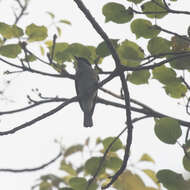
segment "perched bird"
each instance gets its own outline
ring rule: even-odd
[[[79,103],[82,110],[84,114],[84,127],[92,127],[93,125],[92,117],[94,110],[97,94],[97,89],[93,91],[93,87],[98,84],[98,75],[95,70],[94,71],[91,65],[87,59],[80,57],[76,57],[75,55],[75,58],[77,62],[76,72],[75,79],[75,84],[76,92],[79,97]]]

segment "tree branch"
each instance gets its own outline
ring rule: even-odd
[[[9,134],[13,134],[18,131],[25,128],[30,126],[35,123],[49,116],[54,114],[60,110],[64,107],[71,103],[72,103],[78,100],[78,99],[76,96],[74,97],[70,99],[69,99],[55,108],[35,118],[29,121],[14,128],[10,130],[2,132],[0,132],[0,136],[9,135]]]
[[[179,121],[180,125],[182,125],[182,126],[190,128],[190,122],[186,121],[176,118],[173,117],[159,112],[154,110],[148,106],[147,105],[145,109],[142,109],[131,106],[131,110],[138,113],[144,114],[150,117],[161,118],[165,117],[169,117]],[[118,108],[125,109],[125,105],[123,104],[118,103],[111,101],[98,97],[97,99],[97,103],[101,103],[101,104],[113,106]],[[147,109],[148,108],[150,109]]]
[[[59,153],[56,157],[44,164],[43,164],[40,166],[32,168],[16,169],[4,168],[0,168],[0,172],[7,172],[18,173],[31,172],[38,171],[45,168],[46,167],[47,167],[53,163],[57,160],[62,156],[62,152],[59,152]]]
[[[16,113],[30,109],[40,105],[48,103],[63,102],[69,100],[65,98],[56,98],[52,99],[39,101],[34,101],[36,102],[31,105],[21,108],[13,110],[5,111],[0,111],[0,115],[4,115]]]
[[[130,99],[127,82],[126,82],[124,73],[122,69],[121,70],[121,65],[119,57],[108,36],[107,35],[93,17],[89,11],[82,2],[81,0],[74,0],[75,2],[86,17],[92,25],[96,31],[104,40],[115,62],[116,67],[116,71],[117,71],[121,81],[123,90],[124,90],[125,103],[126,107],[126,114],[128,130],[127,142],[125,152],[124,159],[121,167],[112,178],[111,182],[106,186],[103,188],[107,188],[113,184],[114,182],[124,170],[126,168],[128,159],[129,158],[129,154],[132,141],[132,127],[133,129],[132,123],[131,116]]]
[[[64,78],[74,79],[74,75],[68,74],[70,73],[64,74],[66,73],[62,74],[53,74],[44,72],[30,68],[24,66],[20,66],[12,63],[8,61],[7,61],[4,59],[0,57],[0,61],[1,61],[13,67],[18,68],[24,71],[27,71],[32,73],[41,74],[41,75],[53,77]]]

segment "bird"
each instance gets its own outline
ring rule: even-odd
[[[78,99],[80,107],[84,114],[84,118],[83,123],[84,127],[91,127],[93,126],[93,122],[92,117],[94,111],[97,95],[97,89],[92,89],[98,84],[98,80],[99,80],[97,72],[93,69],[90,63],[86,58],[74,56],[77,63],[76,69],[75,82],[75,87],[77,95],[80,98]]]

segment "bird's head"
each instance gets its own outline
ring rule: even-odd
[[[74,56],[76,61],[77,61],[77,67],[84,67],[88,66],[89,67],[90,66],[91,68],[91,64],[90,63],[86,58]]]

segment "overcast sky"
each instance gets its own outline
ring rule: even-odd
[[[125,117],[125,113],[120,109],[97,104],[94,115],[94,127],[89,129],[83,128],[83,116],[78,104],[71,104],[56,114],[46,119],[12,135],[0,137],[0,147],[1,151],[0,162],[0,168],[8,167],[11,168],[21,168],[38,166],[52,159],[59,151],[59,146],[53,141],[60,138],[65,146],[82,142],[88,137],[94,138],[99,136],[103,137],[114,136],[120,132],[124,127]],[[49,25],[51,22],[50,17],[44,12],[49,11],[54,13],[57,20],[62,19],[67,19],[71,21],[72,26],[62,26],[62,38],[57,41],[77,42],[90,45],[98,45],[102,40],[92,27],[72,0],[68,1],[64,1],[56,0],[52,1],[42,0],[31,0],[28,12],[31,13],[20,22],[20,26],[25,26],[31,23],[48,26],[52,32],[48,35],[53,36],[54,27]],[[181,163],[183,154],[181,149],[176,145],[167,145],[159,141],[155,136],[153,130],[153,122],[151,118],[145,121],[135,124],[133,145],[131,151],[132,155],[131,160],[133,161],[138,160],[143,153],[148,153],[156,160],[156,169],[165,168],[175,169],[178,172],[185,172]],[[21,75],[16,75],[12,83],[6,91],[6,97],[14,101],[14,103],[5,102],[1,103],[2,110],[6,110],[15,108],[19,108],[27,104],[26,94],[34,95],[31,91],[32,88],[39,88],[43,95],[52,96],[58,95],[69,98],[75,96],[74,82],[67,79],[59,79],[47,77],[25,73]],[[135,86],[129,85],[131,97],[143,102],[157,110],[182,119],[189,119],[185,114],[183,100],[175,100],[167,97],[161,85],[152,80],[149,85]],[[42,174],[46,174],[58,170],[59,161],[41,172],[21,174],[0,173],[0,189],[7,190],[15,189],[24,190],[29,190],[37,178]],[[130,33],[129,24],[119,25],[112,23],[104,24],[104,18],[101,13],[101,8],[109,0],[95,1],[91,1],[85,0],[84,2],[97,20],[108,34],[110,38],[136,40],[134,35]],[[1,120],[1,131],[18,125],[33,118],[38,115],[48,111],[56,106],[56,103],[49,106],[43,106],[26,112],[4,117]],[[169,30],[173,30],[181,34],[186,34],[189,18],[182,15],[171,15],[157,23]],[[15,4],[13,0],[2,0],[0,3],[0,14],[1,22],[13,23],[14,18],[11,9]],[[187,0],[181,0],[175,8],[181,10],[190,10],[190,5]],[[105,86],[119,93],[120,87],[117,79]],[[106,68],[111,69],[113,62],[111,58],[107,58],[104,63]],[[126,1],[117,1],[114,2],[120,2],[127,6],[131,5]],[[137,43],[143,45],[146,41],[138,39]],[[39,68],[52,72],[52,69],[46,68],[39,66]],[[182,103],[182,106],[177,105],[178,102]],[[122,138],[124,141],[126,134]],[[107,99],[111,97],[106,95]],[[3,71],[4,67],[0,70]]]

